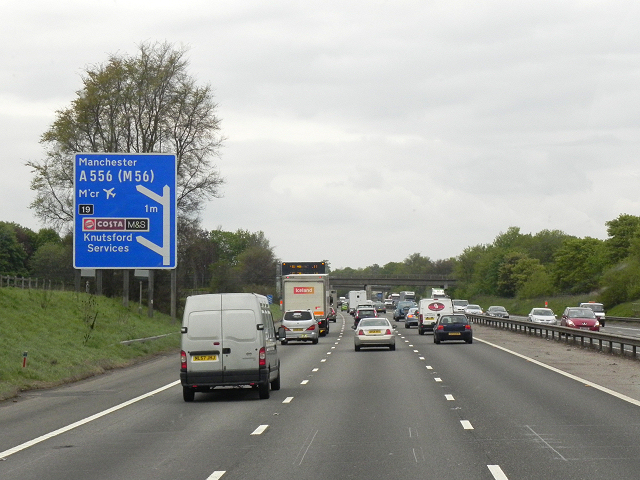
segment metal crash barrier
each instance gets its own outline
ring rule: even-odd
[[[563,341],[577,345],[611,353],[617,353],[624,356],[628,354],[637,359],[637,354],[640,343],[640,338],[622,335],[618,335],[553,325],[540,324],[527,321],[515,320],[476,315],[466,315],[472,322],[506,330],[537,336],[541,338]],[[606,320],[614,320],[609,316]]]

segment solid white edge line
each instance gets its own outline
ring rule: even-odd
[[[487,341],[474,337],[474,339],[523,359],[571,379],[588,385],[610,395],[637,406],[640,406],[640,401],[590,381],[569,373],[526,356]]]
[[[215,471],[205,480],[219,480],[226,472],[227,471]]]
[[[490,472],[493,476],[495,480],[508,480],[508,478],[504,473],[500,467],[499,465],[487,465]]]
[[[255,429],[250,435],[260,435],[270,426],[268,425],[261,425]]]
[[[93,415],[46,434],[7,450],[0,452],[0,458],[5,458],[20,451],[71,430],[95,420],[154,395],[174,386],[180,384],[180,380],[176,380],[176,381],[125,402]]]

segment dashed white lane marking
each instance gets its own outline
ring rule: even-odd
[[[449,394],[445,394],[445,396],[446,400],[450,401],[454,401],[455,400],[453,395]]]
[[[419,353],[419,351],[417,350],[413,350],[414,353]]]
[[[421,357],[423,356],[419,357],[420,360],[425,360],[425,357]]]
[[[312,369],[312,372],[316,372],[319,371],[319,368],[315,367],[317,368]]]
[[[326,362],[326,359],[322,359],[321,362],[322,363]]]
[[[252,435],[260,435],[270,426],[268,425],[260,425],[259,427],[254,430],[251,434]]]
[[[495,480],[508,480],[508,478],[504,473],[500,467],[499,465],[488,465],[489,470],[490,472],[493,476]]]
[[[435,376],[434,381],[438,382],[442,382],[442,379],[438,377],[436,377]]]
[[[226,472],[227,471],[215,471],[205,480],[219,480]]]
[[[282,403],[284,404],[291,403],[291,401],[292,401],[294,397],[286,397],[283,401]]]
[[[432,366],[428,365],[425,367],[430,370],[434,369],[433,368]]]
[[[300,383],[303,385],[304,385],[308,384],[309,380],[304,380]]]
[[[461,425],[462,425],[465,430],[472,430],[474,429],[469,420],[460,420]]]

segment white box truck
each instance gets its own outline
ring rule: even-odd
[[[419,305],[418,330],[420,335],[424,335],[425,331],[433,331],[436,322],[439,316],[449,314],[454,314],[453,309],[452,300],[449,298],[430,298],[428,299],[421,299]]]
[[[366,290],[355,290],[348,292],[348,310],[350,314],[354,314],[356,309],[357,309],[358,305],[363,305],[367,303],[367,294]]]
[[[318,322],[321,335],[326,335],[329,331],[329,322],[327,321],[328,307],[328,298],[327,294],[328,278],[328,274],[295,274],[282,277],[283,311],[300,310],[311,310]]]

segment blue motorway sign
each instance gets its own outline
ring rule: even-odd
[[[74,268],[117,269],[171,269],[176,267],[176,197],[177,167],[175,155],[151,153],[147,154],[125,153],[84,153],[75,155],[74,174]]]

